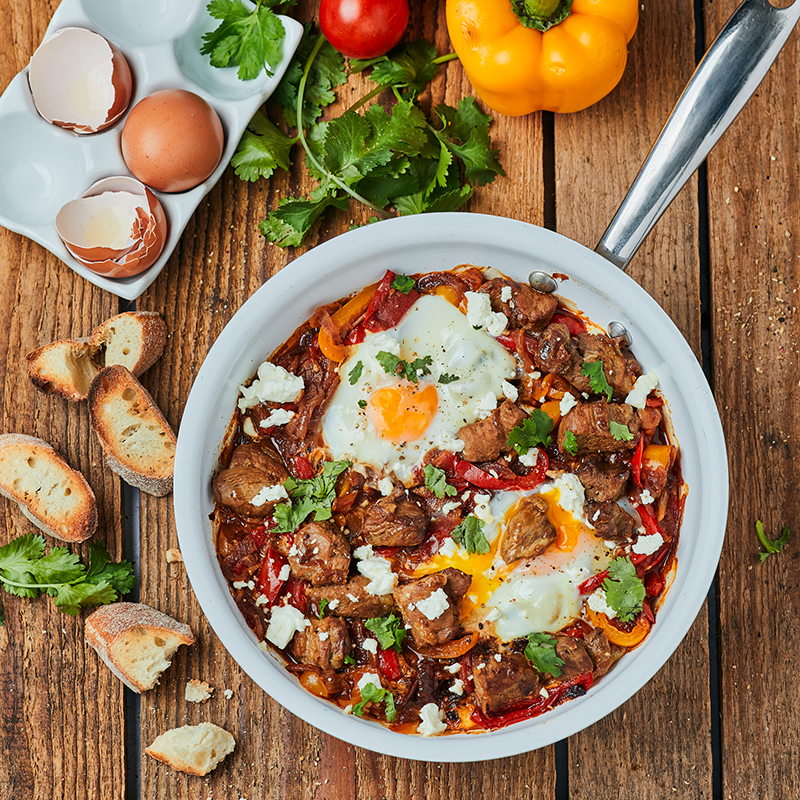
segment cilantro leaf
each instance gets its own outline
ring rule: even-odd
[[[379,351],[375,357],[378,362],[387,374],[395,374],[399,365],[404,364],[404,363],[399,357],[387,351]]]
[[[452,532],[451,536],[454,541],[465,548],[468,552],[482,554],[490,552],[490,546],[483,532],[484,522],[473,515],[468,515]]]
[[[332,518],[332,504],[335,498],[336,484],[339,476],[352,464],[348,461],[324,462],[321,474],[309,479],[287,479],[284,484],[292,499],[290,503],[282,503],[275,507],[274,514],[277,523],[276,532],[292,532],[303,523],[310,514],[314,511],[314,521],[322,521]]]
[[[96,584],[91,583],[61,584],[53,591],[47,590],[55,599],[55,605],[65,613],[73,616],[77,615],[82,607],[102,605],[114,602],[117,598],[117,592],[106,580]]]
[[[558,678],[562,673],[561,667],[565,662],[556,654],[556,638],[546,633],[531,633],[527,635],[528,643],[524,651],[525,656],[539,672],[546,673]]]
[[[238,76],[241,80],[251,80],[257,77],[263,68],[271,77],[270,67],[276,66],[282,58],[285,33],[283,25],[267,3],[258,3],[252,11],[248,10],[240,0],[211,0],[208,5],[209,15],[222,21],[216,29],[203,35],[201,54],[210,56],[212,66],[222,68],[239,65]]]
[[[531,414],[521,425],[517,426],[510,431],[508,437],[508,445],[514,448],[519,455],[524,455],[532,448],[539,445],[545,447],[549,446],[551,439],[550,434],[553,428],[553,420],[549,415],[539,409],[534,409]]]
[[[363,409],[367,407],[367,401],[361,398],[358,402],[358,406]]]
[[[39,588],[27,588],[25,584],[37,584],[31,572],[32,564],[43,556],[45,548],[44,538],[40,535],[29,533],[10,541],[0,548],[0,581],[5,589],[11,593],[20,596],[34,598],[39,594]],[[12,586],[8,581],[23,585],[24,586]]]
[[[627,425],[610,420],[609,425],[610,432],[614,439],[618,441],[631,441],[634,437]]]
[[[2,609],[0,609],[0,626],[3,626],[5,623],[4,613]]]
[[[393,695],[389,690],[377,687],[374,683],[367,683],[361,691],[361,701],[353,707],[352,713],[357,716],[363,716],[364,708],[368,702],[385,702],[385,717],[388,722],[393,722],[396,717],[396,708]]]
[[[438,383],[447,384],[460,380],[460,377],[458,376],[446,373],[442,373],[438,379]]]
[[[328,598],[321,598],[321,599],[318,605],[318,615],[319,619],[323,618],[325,611],[329,604]]]
[[[456,488],[447,483],[446,475],[444,470],[438,468],[431,464],[424,466],[423,473],[426,487],[438,498],[442,499],[446,496],[454,496],[457,492]]]
[[[578,449],[578,445],[576,437],[572,430],[568,430],[565,435],[564,440],[564,448],[570,455],[575,456]]]
[[[380,85],[407,89],[411,97],[421,93],[429,82],[437,75],[440,65],[432,62],[437,56],[436,47],[424,40],[416,40],[398,53],[371,60],[372,70],[371,79]],[[351,72],[353,66],[351,61]]]
[[[424,356],[404,365],[403,372],[406,379],[413,383],[418,383],[419,373],[423,375],[429,375],[431,371],[429,368],[432,363],[432,356]]]
[[[350,385],[355,385],[360,378],[362,374],[363,370],[363,361],[358,361],[354,368],[350,371],[349,376],[349,381]]]
[[[784,526],[781,532],[781,536],[773,540],[768,538],[764,530],[762,522],[759,519],[756,523],[756,530],[757,536],[765,551],[759,553],[762,564],[768,556],[774,553],[780,553],[788,542],[791,536],[791,532],[788,526]]]
[[[602,588],[605,592],[608,605],[614,610],[621,621],[626,622],[633,621],[642,610],[645,596],[645,588],[643,582],[636,574],[636,570],[629,557],[619,557],[613,559],[608,568],[608,577],[602,582]]]
[[[413,277],[404,275],[396,275],[390,286],[403,294],[408,294],[415,288],[415,281]]]
[[[592,391],[597,394],[605,394],[608,403],[611,399],[613,394],[613,390],[606,378],[602,360],[598,359],[597,361],[591,362],[584,362],[581,368],[581,374],[589,378],[590,386]]]
[[[344,658],[344,663],[348,665],[352,665],[356,663],[354,658],[353,657],[349,655],[345,655]]]
[[[332,206],[342,210],[347,208],[349,200],[315,190],[308,199],[293,200],[289,198],[282,198],[277,209],[270,212],[268,218],[260,223],[260,231],[269,240],[283,247],[299,245],[325,210]]]
[[[255,181],[260,177],[269,178],[277,168],[288,170],[291,165],[290,152],[297,140],[286,135],[269,120],[259,109],[251,120],[242,136],[231,160],[231,164],[235,169],[235,174],[244,180]]]
[[[386,617],[369,619],[364,623],[366,628],[375,634],[380,646],[383,650],[394,649],[400,653],[402,644],[407,636],[406,631],[400,618],[393,613]]]
[[[31,564],[30,572],[34,579],[34,583],[42,585],[64,584],[82,580],[85,575],[85,568],[80,562],[77,554],[71,553],[65,546],[52,547],[49,553]]]
[[[105,547],[95,542],[89,544],[90,550],[89,562],[86,575],[86,582],[98,584],[104,581],[108,583],[121,595],[125,595],[134,587],[136,580],[132,564],[126,561],[117,563],[111,562],[110,556]]]

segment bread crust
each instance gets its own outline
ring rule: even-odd
[[[134,376],[138,377],[155,363],[162,354],[166,343],[167,328],[164,321],[158,312],[150,311],[135,311],[122,313],[103,322],[92,331],[91,340],[94,347],[106,347],[105,366],[120,364],[127,367]],[[128,354],[116,351],[115,339],[124,338],[129,342],[132,336],[135,350]]]
[[[94,359],[98,349],[88,338],[58,340],[26,354],[27,375],[36,388],[48,394],[53,394],[74,402],[86,400],[89,384],[100,369]]]
[[[81,542],[91,537],[96,530],[98,519],[97,505],[94,493],[82,474],[71,467],[50,444],[38,438],[18,433],[0,435],[0,494],[17,503],[25,516],[42,531],[65,542]]]
[[[108,466],[129,484],[155,496],[163,496],[172,492],[176,435],[148,392],[126,367],[114,365],[105,368],[96,376],[89,391],[88,400],[91,423],[100,440]]]

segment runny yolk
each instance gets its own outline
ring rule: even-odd
[[[547,517],[556,530],[557,535],[554,543],[555,547],[564,552],[571,552],[577,544],[581,534],[582,526],[581,522],[575,519],[572,514],[562,508],[558,503],[560,492],[557,488],[540,495],[548,504]]]
[[[395,443],[399,443],[416,440],[421,437],[435,416],[438,406],[438,394],[435,386],[429,384],[423,388],[404,383],[391,387],[384,387],[374,392],[369,399],[368,412],[370,420],[380,434],[382,438]]]

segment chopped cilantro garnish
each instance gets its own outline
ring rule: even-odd
[[[643,583],[636,573],[636,569],[629,557],[616,557],[608,566],[608,577],[602,582],[602,588],[605,592],[608,605],[616,612],[619,619],[624,622],[632,622],[642,610],[645,596],[645,588]]]
[[[631,441],[634,437],[627,425],[615,422],[612,419],[609,423],[610,432],[614,439],[618,441]]]
[[[363,370],[363,361],[358,361],[349,374],[349,381],[350,385],[354,385],[360,378],[362,374]]]
[[[353,657],[349,655],[345,655],[343,661],[344,659],[344,663],[348,665],[352,665],[356,663],[354,658]]]
[[[568,430],[565,435],[564,440],[564,448],[570,455],[575,456],[577,452],[578,446],[577,440],[575,435],[572,430]]]
[[[415,286],[415,281],[413,277],[402,275],[396,275],[390,286],[403,294],[408,294]]]
[[[405,363],[399,358],[400,357],[386,351],[379,351],[376,355],[376,359],[383,368],[386,373],[391,374],[396,374],[398,366]]]
[[[514,448],[519,455],[524,455],[532,448],[539,445],[547,447],[551,441],[550,433],[553,428],[553,420],[549,415],[539,409],[534,409],[529,417],[520,425],[511,430],[508,437],[508,445]]]
[[[558,678],[562,673],[561,667],[565,662],[556,654],[556,638],[546,633],[531,633],[527,635],[528,643],[524,651],[525,656],[539,672],[546,673]]]
[[[367,401],[361,398],[358,402],[358,406],[363,409],[367,407]]]
[[[768,538],[765,533],[762,522],[760,520],[756,522],[756,530],[757,536],[765,551],[759,553],[762,564],[770,554],[781,552],[790,539],[791,532],[788,526],[782,527],[781,536],[773,540]]]
[[[432,363],[432,356],[425,356],[422,358],[418,358],[411,362],[405,365],[403,372],[406,379],[413,383],[418,383],[418,373],[425,375],[430,375],[430,370],[429,368]]]
[[[431,464],[424,466],[423,473],[426,487],[438,498],[442,499],[446,496],[454,496],[457,492],[456,488],[447,483],[446,475],[444,471]]]
[[[329,604],[328,598],[321,598],[321,599],[318,605],[318,614],[319,620],[323,618],[325,611]]]
[[[404,378],[413,383],[418,383],[419,377],[419,372],[423,375],[430,375],[430,369],[429,368],[432,363],[432,356],[425,356],[417,359],[409,363],[386,351],[379,351],[376,355],[376,359],[387,374],[395,374],[399,377]]]
[[[602,360],[598,360],[593,362],[584,362],[581,368],[581,374],[589,378],[590,386],[592,391],[597,394],[605,394],[607,402],[611,400],[613,394],[613,390],[605,376]]]
[[[448,384],[456,381],[460,379],[460,376],[458,376],[446,373],[442,373],[438,379],[438,383],[444,384]]]
[[[293,501],[287,503],[282,503],[275,507],[274,515],[277,523],[276,532],[293,532],[313,511],[315,522],[330,519],[332,515],[331,507],[335,496],[336,483],[340,474],[351,465],[348,461],[324,462],[322,474],[310,479],[301,479],[287,478],[284,485]]]
[[[400,652],[402,644],[407,635],[406,631],[400,618],[394,614],[391,614],[387,617],[369,619],[364,623],[366,628],[375,634],[380,646],[383,650],[394,649],[398,652]]]
[[[484,522],[473,515],[468,515],[452,532],[451,536],[454,541],[465,548],[468,552],[482,554],[490,552],[490,546],[483,532]]]
[[[385,702],[385,717],[388,722],[393,722],[396,716],[396,709],[393,695],[389,690],[377,687],[374,683],[367,683],[361,691],[361,701],[353,707],[353,714],[357,716],[363,716],[363,712],[367,702]]]

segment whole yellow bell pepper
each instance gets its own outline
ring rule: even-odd
[[[448,29],[453,46],[476,92],[489,107],[506,115],[522,115],[543,109],[562,113],[579,111],[599,101],[615,87],[621,78],[627,62],[627,46],[638,25],[638,0],[447,0],[446,9]]]

